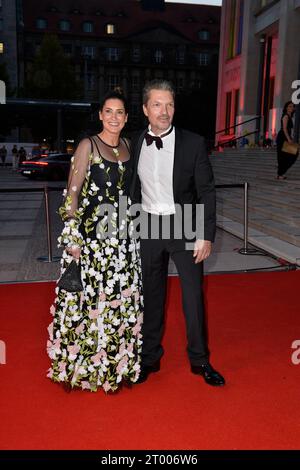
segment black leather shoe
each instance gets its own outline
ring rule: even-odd
[[[205,364],[197,366],[191,365],[191,372],[197,375],[201,375],[204,379],[207,384],[214,386],[221,386],[225,385],[225,379],[208,363]]]
[[[140,374],[138,379],[135,383],[135,384],[139,384],[142,383],[146,381],[150,373],[154,373],[159,371],[160,369],[160,361],[157,361],[151,365],[142,365],[141,368]]]

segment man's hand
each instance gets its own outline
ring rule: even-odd
[[[211,252],[212,245],[211,241],[203,240],[199,240],[199,239],[195,241],[193,256],[195,259],[195,264],[199,263],[204,260],[208,258]]]

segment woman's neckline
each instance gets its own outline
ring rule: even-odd
[[[109,160],[103,157],[101,157],[102,159],[102,161],[104,161],[108,163],[111,163],[119,165],[119,162],[117,161]],[[124,161],[118,160],[122,163],[120,164],[125,164],[129,162],[130,161],[130,157],[129,159]],[[95,165],[99,165],[99,163],[95,162],[91,164],[91,166]]]
[[[120,146],[121,140],[120,138],[119,141],[117,145],[111,145],[107,143],[97,134],[96,135],[101,142],[105,145],[110,148],[118,148]]]

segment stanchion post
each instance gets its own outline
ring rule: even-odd
[[[249,183],[245,181],[244,186],[244,247],[239,250],[239,253],[245,255],[252,254],[256,253],[257,250],[248,248],[248,195]]]
[[[46,223],[47,241],[47,245],[48,255],[46,256],[38,257],[37,260],[40,261],[44,262],[48,262],[50,263],[54,261],[57,261],[61,258],[57,257],[52,258],[52,253],[51,232],[51,223],[49,207],[49,194],[48,187],[44,185],[44,197],[45,211]]]
[[[244,185],[244,251],[247,252],[248,248],[248,182],[245,182]]]

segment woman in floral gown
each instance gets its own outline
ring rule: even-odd
[[[130,236],[131,221],[129,211],[130,200],[125,198],[129,191],[130,173],[129,150],[127,141],[119,136],[127,120],[126,103],[121,93],[114,91],[106,96],[101,106],[99,115],[104,129],[97,135],[82,140],[79,144],[72,161],[64,205],[60,209],[60,214],[65,223],[59,242],[65,248],[62,257],[62,274],[73,258],[80,260],[83,291],[79,293],[70,293],[56,286],[56,298],[51,310],[54,318],[48,329],[50,338],[47,346],[48,354],[52,361],[48,375],[54,382],[61,382],[70,389],[75,387],[92,391],[102,388],[107,392],[116,390],[122,382],[136,382],[140,373],[141,331],[143,303],[141,283],[141,273],[138,242]],[[128,203],[122,216],[119,206],[124,199]],[[106,212],[102,209],[108,205],[110,209]]]

